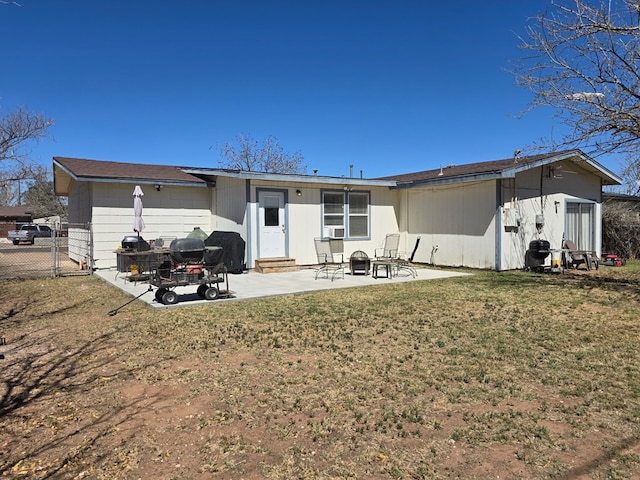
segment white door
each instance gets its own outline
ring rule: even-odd
[[[270,191],[258,191],[259,213],[259,258],[272,258],[285,257],[285,238],[286,236],[284,207],[285,201],[285,196],[284,192]]]

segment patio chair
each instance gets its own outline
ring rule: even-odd
[[[396,276],[402,271],[406,272],[414,278],[417,278],[417,271],[410,263],[409,259],[402,257],[399,252],[400,234],[386,234],[383,249],[376,249],[374,253],[374,262],[383,263],[389,263]]]
[[[327,278],[331,278],[332,282],[340,274],[344,279],[344,260],[342,244],[342,240],[315,238],[314,240],[316,253],[318,262],[318,267],[315,272],[315,279],[319,278],[322,274]]]
[[[587,270],[591,270],[593,266],[597,270],[599,266],[599,259],[594,251],[580,250],[578,249],[573,241],[565,239],[563,247],[566,251],[566,263],[567,267],[575,268],[577,269],[580,265],[584,264]]]

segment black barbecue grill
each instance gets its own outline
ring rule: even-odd
[[[126,250],[139,251],[146,251],[150,250],[150,245],[142,237],[135,235],[127,235],[122,239],[121,243],[122,249]]]
[[[525,265],[527,269],[537,271],[544,270],[545,259],[550,255],[550,242],[546,240],[537,239],[539,240],[532,240],[529,244],[529,248],[526,252],[525,259]]]
[[[203,240],[195,238],[180,238],[172,241],[169,247],[171,257],[176,262],[182,264],[199,264],[203,263],[205,247]]]
[[[179,286],[198,285],[197,292],[199,296],[208,300],[214,300],[221,297],[227,298],[233,295],[228,288],[227,268],[223,262],[223,248],[216,246],[207,247],[203,240],[195,238],[180,238],[172,241],[169,247],[169,255],[171,262],[166,262],[159,266],[152,277],[150,283],[158,288],[155,295],[157,301],[164,304],[176,304],[179,299],[174,289]],[[219,284],[226,282],[226,290],[221,290]]]

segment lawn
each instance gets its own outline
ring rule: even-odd
[[[0,346],[0,471],[2,478],[181,479],[389,479],[512,478],[611,479],[640,477],[640,282],[640,264],[629,263],[626,267],[543,275],[523,272],[476,272],[468,277],[397,284],[160,310],[135,301],[112,317],[107,313],[130,298],[95,277],[0,282],[0,334],[7,344]]]

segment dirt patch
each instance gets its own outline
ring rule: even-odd
[[[183,478],[304,479],[345,478],[439,479],[462,478],[634,478],[640,475],[640,396],[638,337],[640,305],[638,275],[631,269],[610,274],[603,268],[597,274],[553,276],[489,272],[463,278],[356,289],[157,311],[137,301],[113,318],[106,312],[128,300],[124,294],[95,279],[68,279],[6,282],[0,290],[0,333],[8,342],[0,347],[3,376],[0,385],[0,476],[8,478]]]

